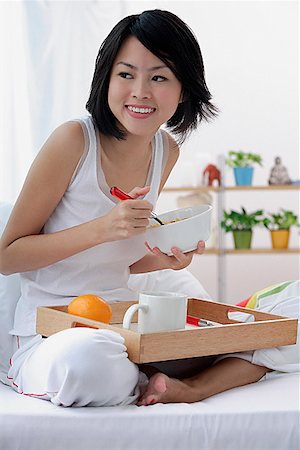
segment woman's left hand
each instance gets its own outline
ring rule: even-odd
[[[167,269],[167,268],[175,270],[180,270],[187,267],[191,263],[192,259],[195,254],[202,254],[205,249],[205,241],[199,241],[196,249],[190,252],[184,253],[177,247],[172,247],[171,250],[173,254],[172,256],[168,256],[168,255],[160,251],[158,247],[151,248],[147,242],[145,244],[148,250],[154,255],[159,258],[163,267]]]

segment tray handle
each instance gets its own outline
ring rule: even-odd
[[[79,322],[75,321],[73,323],[72,321],[71,328],[82,327],[90,328],[94,329],[98,329],[100,328],[90,325]]]
[[[224,303],[214,302],[207,300],[198,299],[194,298],[190,298],[188,304],[188,315],[194,316],[208,320],[217,322],[225,324],[236,323],[236,320],[231,320],[228,316],[228,312],[239,312],[243,313],[248,314],[254,317],[254,321],[262,321],[279,319],[283,319],[284,317],[263,312],[252,309]]]

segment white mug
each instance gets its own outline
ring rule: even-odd
[[[135,312],[138,311],[138,322],[137,331],[141,333],[148,333],[173,330],[181,329],[185,329],[187,310],[187,296],[183,294],[170,292],[143,292],[139,294],[139,303],[132,305],[125,313],[123,321],[123,328],[130,329],[132,319]]]

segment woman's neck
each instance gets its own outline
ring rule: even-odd
[[[100,135],[100,139],[102,150],[107,159],[108,159],[112,162],[116,162],[117,163],[121,160],[132,162],[134,160],[142,160],[146,157],[151,153],[151,143],[152,137],[148,137],[134,136],[130,135],[124,140],[117,140],[117,138]]]
[[[107,182],[110,187],[116,185],[127,192],[136,186],[144,186],[146,182],[152,158],[152,151],[151,138],[147,138],[138,136],[131,136],[126,139],[120,141],[114,138],[100,135],[101,149],[101,165]]]

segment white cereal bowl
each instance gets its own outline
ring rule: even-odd
[[[197,245],[200,240],[208,240],[210,234],[212,206],[208,205],[198,205],[171,211],[158,215],[159,219],[165,224],[160,226],[154,219],[150,219],[150,225],[146,232],[146,240],[151,248],[157,247],[165,254],[172,255],[171,247],[175,246],[185,253],[196,249]],[[167,223],[175,220],[173,223]]]

